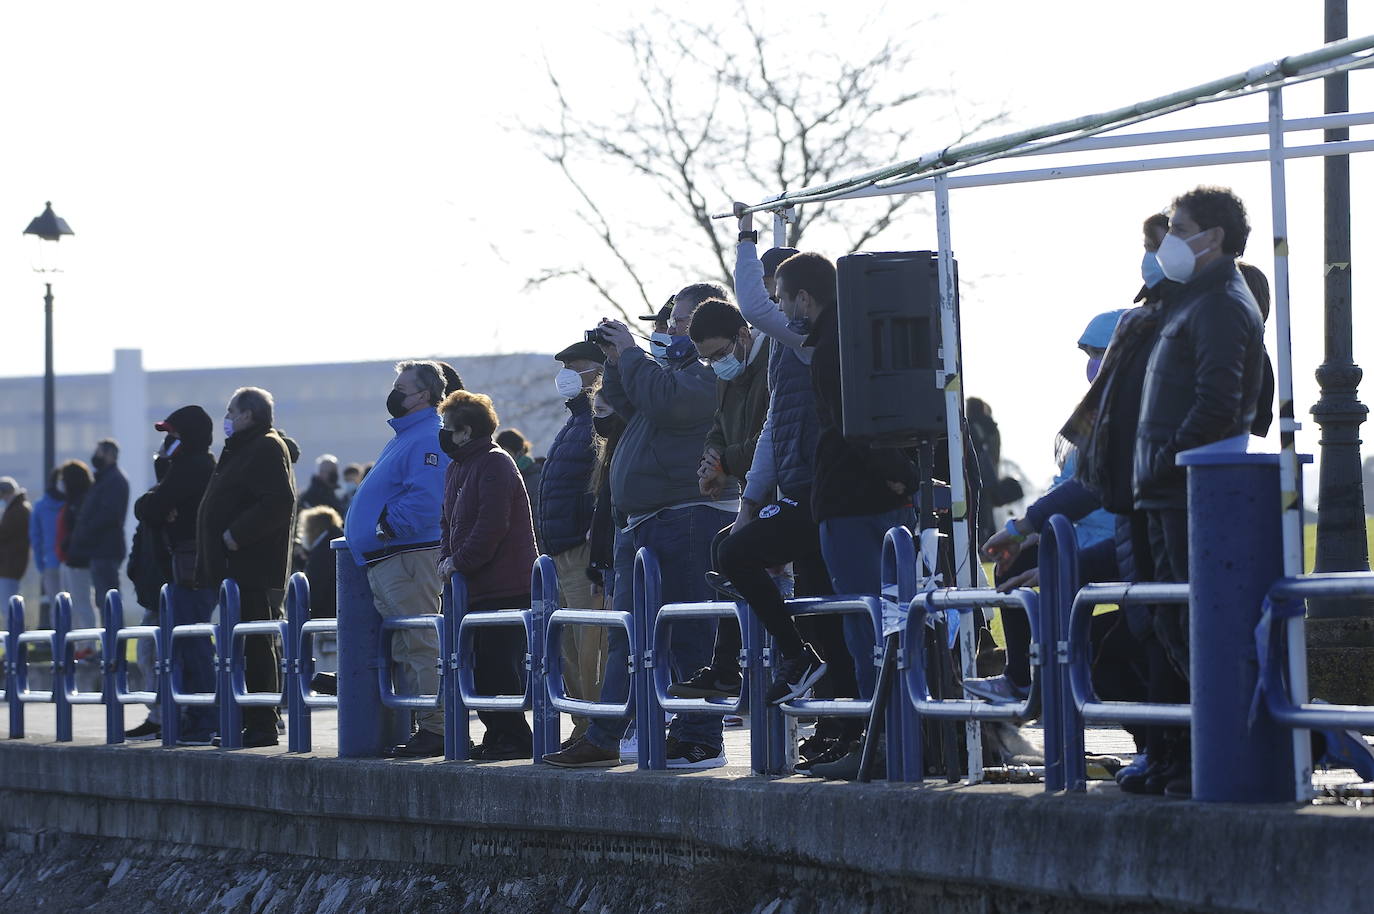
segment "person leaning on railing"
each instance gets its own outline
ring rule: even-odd
[[[459,390],[445,397],[439,408],[442,424],[438,444],[452,461],[446,470],[439,551],[439,573],[445,580],[455,573],[465,575],[469,613],[529,607],[530,570],[537,556],[528,495],[514,458],[492,440],[499,420],[489,396]],[[524,691],[525,634],[518,626],[478,627],[473,638],[474,688],[483,695],[518,695]],[[472,759],[492,761],[532,757],[532,734],[523,712],[477,712],[486,729],[483,742],[472,750]]]

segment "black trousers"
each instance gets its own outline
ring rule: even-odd
[[[837,615],[804,616],[794,620],[766,568],[792,563],[795,574],[795,592],[798,597],[817,597],[833,595],[831,579],[820,550],[819,528],[810,515],[809,500],[782,499],[761,509],[758,518],[724,540],[717,553],[717,567],[739,591],[773,639],[781,656],[797,657],[808,641],[827,665],[827,675],[817,687],[817,697],[858,697],[858,685],[852,657],[845,643],[842,617]],[[722,622],[718,630],[715,658],[735,663],[740,647],[739,626]],[[817,732],[824,736],[852,737],[862,730],[862,720],[836,718],[823,720]]]
[[[1153,635],[1149,642],[1149,698],[1150,702],[1185,703],[1191,699],[1187,678],[1187,627],[1188,609],[1186,605],[1161,605],[1152,607]],[[1182,583],[1189,581],[1187,512],[1183,509],[1147,510],[1148,536],[1153,557],[1155,581]],[[1162,728],[1153,728],[1148,753],[1157,758],[1188,751],[1188,728]]]
[[[474,686],[478,693],[486,695],[520,695],[525,689],[525,656],[528,649],[524,632],[516,626],[480,627],[474,633],[473,643],[474,669]],[[525,747],[532,745],[532,733],[523,713],[479,711],[478,716],[487,731],[484,744],[499,737]],[[478,612],[505,609],[526,608],[529,604],[528,593],[514,596],[479,600],[470,604],[469,612]]]
[[[275,692],[280,690],[280,645],[275,637],[255,635],[244,638],[243,643],[246,688],[250,692]],[[280,619],[284,590],[240,590],[240,621],[263,621]],[[242,718],[245,729],[261,732],[270,731],[275,736],[278,710],[271,707],[243,707]]]

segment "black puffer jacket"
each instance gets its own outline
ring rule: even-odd
[[[1158,339],[1146,368],[1134,457],[1134,486],[1137,509],[1186,508],[1186,477],[1184,469],[1175,465],[1175,457],[1182,451],[1250,432],[1263,380],[1263,327],[1259,310],[1233,259],[1226,257],[1210,265],[1164,302]]]

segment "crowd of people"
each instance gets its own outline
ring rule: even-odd
[[[634,555],[647,546],[661,561],[663,602],[730,600],[747,604],[773,639],[770,703],[812,694],[869,699],[876,686],[874,631],[861,616],[793,616],[788,597],[878,592],[882,538],[891,527],[926,523],[916,454],[843,435],[836,265],[822,254],[777,247],[760,253],[752,218],[737,204],[738,240],[733,291],[713,282],[687,282],[638,328],[607,318],[554,356],[567,419],[541,461],[518,430],[501,431],[493,398],[466,390],[453,367],[427,359],[400,362],[384,404],[394,436],[367,467],[320,456],[308,487],[297,496],[292,467],[300,452],[273,424],[273,395],[254,387],[235,390],[225,409],[223,450],[212,456],[212,419],[200,406],[186,405],[155,425],[166,437],[156,457],[156,484],[133,504],[139,525],[127,566],[148,622],[157,621],[159,587],[169,584],[177,624],[208,620],[222,578],[237,580],[244,620],[275,617],[292,567],[308,572],[315,616],[333,614],[335,560],[364,566],[377,612],[384,617],[436,613],[449,575],[465,575],[472,612],[527,606],[530,569],[540,551],[553,558],[563,607],[632,611]],[[970,488],[981,497],[978,528],[1002,589],[1035,585],[1035,535],[1050,514],[1063,512],[1078,522],[1085,580],[1188,580],[1186,479],[1173,458],[1189,447],[1266,432],[1272,414],[1273,378],[1262,343],[1269,290],[1261,272],[1238,261],[1250,232],[1243,204],[1229,190],[1201,186],[1146,220],[1138,306],[1096,316],[1079,340],[1090,387],[1061,430],[1060,477],[1046,495],[999,530],[987,508],[1021,496],[1013,480],[998,480],[996,426],[985,403],[969,400]],[[0,478],[0,597],[15,591],[30,549],[47,593],[72,592],[74,624],[93,624],[92,595],[117,586],[129,494],[114,441],[99,442],[90,464],[72,460],[54,471],[45,495],[31,506],[13,479]],[[1093,630],[1100,692],[1107,697],[1187,701],[1187,616],[1171,606],[1118,613]],[[681,621],[670,628],[673,695],[729,699],[741,690],[739,625]],[[628,698],[629,641],[620,627],[571,626],[560,644],[566,692],[574,698],[620,704]],[[1119,777],[1126,790],[1187,795],[1190,768],[1186,732],[1153,727],[1137,734],[1140,755]],[[543,761],[564,768],[607,767],[636,759],[633,719],[573,717],[573,735]],[[824,718],[798,749],[798,770],[820,777],[853,778],[858,772],[864,721]],[[475,645],[477,690],[491,695],[523,692],[524,636],[508,628],[481,628]],[[668,724],[669,768],[724,766],[721,713],[681,713]],[[1029,628],[1008,614],[1005,673],[963,682],[968,693],[992,701],[1020,701],[1030,687]],[[438,646],[433,630],[394,633],[395,680],[403,692],[436,694]],[[486,735],[471,751],[476,760],[530,758],[532,734],[520,713],[481,712]],[[276,691],[279,660],[270,639],[253,638],[247,647],[246,680],[251,691]],[[443,711],[422,711],[396,758],[443,754]],[[204,638],[177,641],[187,691],[212,691],[213,660]],[[275,708],[244,708],[244,746],[273,745],[278,738]],[[214,738],[213,708],[186,707],[181,741],[201,745]],[[162,730],[155,707],[129,737],[150,739]],[[328,547],[342,533],[347,553]]]

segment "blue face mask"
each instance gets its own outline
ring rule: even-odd
[[[663,354],[664,359],[675,362],[695,353],[695,347],[688,335],[673,335]]]
[[[1142,279],[1147,287],[1153,288],[1166,278],[1163,271],[1158,262],[1157,254],[1147,250],[1142,258],[1141,269]]]
[[[728,381],[735,379],[744,371],[745,364],[738,359],[732,351],[725,356],[711,363],[712,369],[721,380]]]
[[[800,335],[805,336],[810,334],[812,328],[809,316],[801,315],[788,321],[787,326],[789,330]]]

